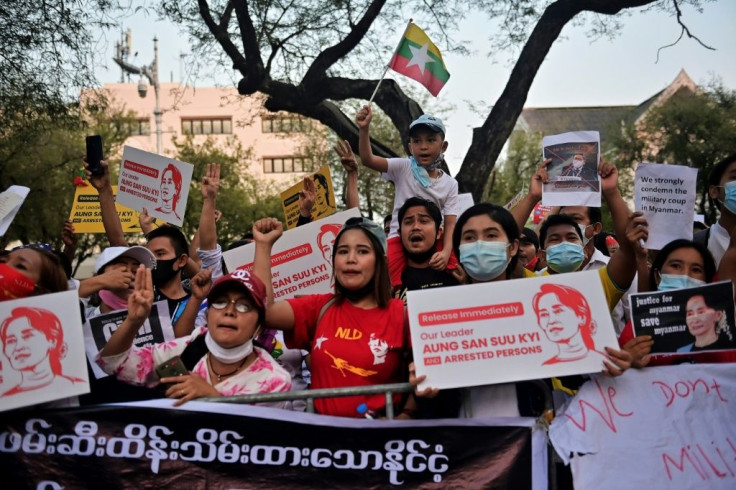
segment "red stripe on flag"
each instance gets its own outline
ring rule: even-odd
[[[407,66],[410,60],[402,56],[395,54],[391,61],[390,66],[391,69],[397,72],[415,80],[424,85],[431,94],[436,97],[445,84],[445,83],[433,76],[430,70],[425,67],[423,75],[418,65],[414,65],[408,68]]]

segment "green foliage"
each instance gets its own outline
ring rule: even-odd
[[[30,188],[29,194],[0,246],[18,239],[24,243],[44,242],[56,245],[60,243],[59,234],[64,221],[68,217],[75,189],[73,183],[75,176],[80,176],[83,166],[82,158],[85,152],[85,136],[89,134],[102,134],[105,155],[115,153],[128,135],[125,122],[131,119],[122,110],[116,109],[105,98],[95,98],[84,105],[84,111],[74,107],[67,118],[56,120],[55,115],[37,114],[34,119],[42,122],[38,126],[33,125],[18,127],[0,139],[0,190],[12,185],[20,185]]]
[[[517,130],[513,132],[509,142],[509,146],[506,159],[498,165],[491,175],[484,194],[485,200],[500,205],[505,205],[521,190],[528,187],[531,177],[535,172],[541,158],[541,134],[531,133]]]
[[[225,145],[219,145],[211,136],[200,144],[194,143],[194,139],[191,135],[183,140],[174,142],[177,149],[176,158],[194,165],[194,169],[183,229],[190,238],[198,228],[202,204],[202,196],[200,188],[201,179],[205,172],[207,163],[219,163],[221,167],[220,189],[217,200],[217,207],[223,215],[217,226],[218,241],[225,250],[227,245],[251,231],[254,221],[269,216],[284,220],[283,213],[279,197],[279,191],[273,185],[259,181],[250,175],[247,169],[251,156],[250,150],[246,150],[236,138],[229,139]]]
[[[707,197],[708,190],[707,181],[713,165],[731,153],[736,146],[736,91],[726,89],[718,80],[709,84],[702,93],[679,92],[660,106],[652,108],[641,125],[636,128],[632,125],[625,127],[620,135],[614,142],[616,163],[622,174],[621,188],[633,192],[633,171],[637,163],[644,161],[667,163],[690,166],[698,169],[696,206],[699,213],[705,214],[710,223],[714,222],[717,216],[717,210]]]

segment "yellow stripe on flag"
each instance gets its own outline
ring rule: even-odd
[[[442,61],[442,56],[438,48],[434,45],[430,39],[421,28],[412,23],[408,29],[406,33],[405,38],[414,43],[420,46],[429,43],[428,51],[432,53]]]

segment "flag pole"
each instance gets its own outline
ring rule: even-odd
[[[389,62],[385,67],[384,71],[373,92],[368,102],[369,106],[372,103],[382,82],[385,77],[390,66],[391,62],[398,51],[406,34],[411,26],[413,19],[410,19],[408,22],[406,27],[399,42],[396,47]]]

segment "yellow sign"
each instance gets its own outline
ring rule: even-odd
[[[69,219],[73,222],[75,233],[105,233],[101,215],[98,191],[93,187],[88,185],[84,187],[77,187],[72,208]],[[142,231],[139,225],[139,213],[136,211],[127,207],[116,203],[116,209],[125,233],[141,233]],[[117,186],[112,186],[113,194],[117,196]]]
[[[316,193],[315,202],[312,211],[312,215],[313,221],[323,218],[336,212],[337,208],[329,167],[325,165],[312,175],[315,182]],[[286,222],[286,228],[290,229],[295,227],[299,217],[299,208],[298,203],[299,193],[303,188],[303,180],[281,193],[281,197],[284,214]]]

